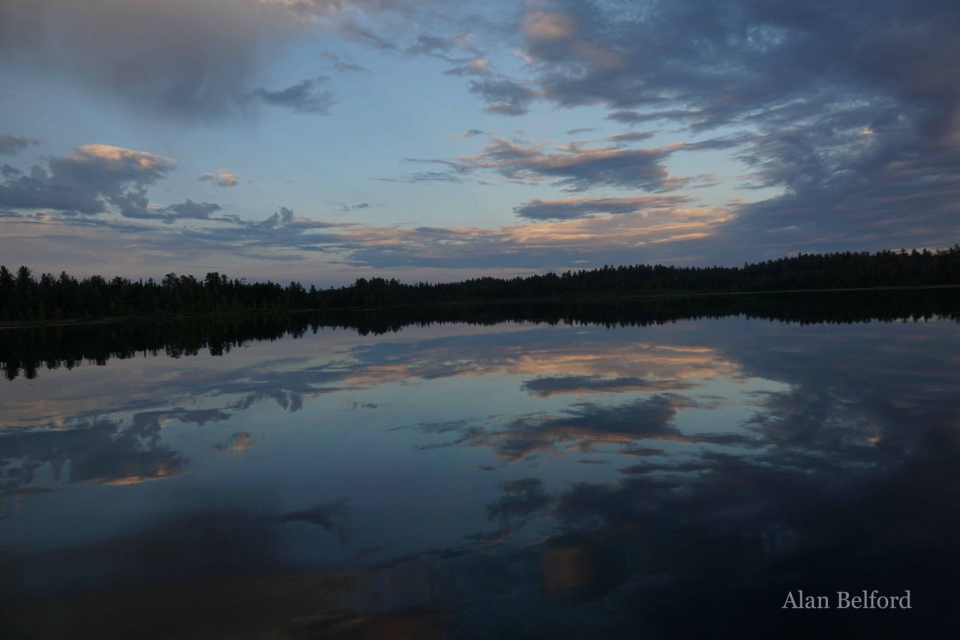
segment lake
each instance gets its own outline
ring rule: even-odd
[[[5,378],[0,381],[0,637],[581,638],[774,637],[841,624],[880,636],[954,630],[960,573],[960,332],[954,300],[914,312],[846,295],[827,313],[801,300],[766,313],[698,310],[639,314],[621,309],[472,311],[396,320],[363,313],[341,321],[306,316],[138,325],[114,324],[0,331]],[[837,609],[837,591],[858,595],[909,596],[908,611]],[[830,610],[783,609],[788,596],[802,590],[805,596],[829,596]]]

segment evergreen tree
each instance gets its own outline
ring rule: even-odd
[[[548,300],[619,299],[633,296],[717,292],[749,292],[793,290],[960,285],[960,244],[946,250],[858,252],[807,254],[733,267],[679,267],[656,265],[605,266],[601,268],[504,279],[485,277],[454,283],[429,283],[403,284],[392,278],[359,278],[350,286],[322,290],[293,281],[286,286],[268,281],[250,283],[216,272],[207,273],[201,281],[191,275],[166,274],[160,282],[93,276],[79,281],[62,271],[58,278],[43,273],[38,280],[27,266],[21,266],[14,275],[6,266],[0,266],[0,321],[10,322],[111,317],[169,316],[200,313],[385,307],[447,303]]]

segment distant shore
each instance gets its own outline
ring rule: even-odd
[[[725,296],[746,296],[840,293],[937,290],[942,289],[960,289],[960,284],[950,285],[886,286],[847,288],[791,289],[753,291],[671,292],[648,294],[633,294],[617,295],[605,294],[526,298],[507,298],[488,300],[472,300],[415,304],[405,304],[303,309],[241,310],[230,312],[217,311],[200,313],[160,315],[108,316],[93,318],[58,319],[29,321],[0,322],[0,330],[45,327],[55,327],[127,322],[159,322],[259,316],[273,316],[281,314],[330,313],[386,310],[393,309],[476,306],[494,306],[504,304],[533,304],[566,303],[576,304],[607,303],[631,300],[675,298],[695,298]]]

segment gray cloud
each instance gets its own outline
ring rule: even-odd
[[[617,452],[621,455],[626,455],[643,458],[646,457],[652,457],[661,456],[667,453],[662,449],[647,447],[641,447],[633,445],[621,449]]]
[[[493,72],[490,67],[489,61],[483,58],[477,58],[456,66],[444,72],[446,75],[467,76],[471,75],[476,76],[491,76]]]
[[[227,441],[218,443],[213,445],[213,449],[221,453],[241,453],[249,449],[253,446],[253,441],[249,432],[236,432],[231,435]]]
[[[342,203],[337,203],[341,212],[346,213],[352,212],[365,209],[372,207],[370,204],[365,202],[361,203],[351,204],[340,202]]]
[[[29,486],[33,483],[37,472],[42,465],[50,465],[57,481],[76,483],[129,484],[179,475],[187,470],[189,459],[163,443],[160,435],[161,423],[172,419],[199,425],[228,419],[230,415],[218,410],[191,410],[177,408],[170,410],[141,412],[134,414],[129,423],[102,419],[78,420],[68,428],[60,429],[14,430],[0,434],[0,472],[16,460],[24,471],[10,482],[0,481],[0,487],[6,490]],[[69,465],[69,481],[62,471]]]
[[[499,458],[515,463],[539,452],[553,452],[560,448],[567,450],[576,449],[587,452],[600,445],[626,445],[639,440],[663,440],[690,443],[704,441],[684,434],[673,424],[679,410],[702,407],[698,400],[669,393],[660,393],[644,398],[639,398],[620,405],[608,406],[590,402],[577,402],[564,409],[557,415],[534,414],[517,416],[498,429],[490,429],[477,426],[466,426],[458,429],[459,437],[451,442],[424,447],[431,448],[460,445],[490,447]],[[522,496],[527,493],[519,488],[517,494]]]
[[[500,484],[499,489],[503,495],[496,501],[487,505],[488,517],[492,519],[508,520],[518,518],[525,518],[549,506],[553,499],[546,491],[541,480],[531,477],[518,480],[504,482]]]
[[[297,522],[318,526],[328,531],[333,531],[337,528],[343,526],[343,521],[349,517],[350,509],[344,501],[325,503],[301,510],[289,512],[278,517],[275,521],[282,524]]]
[[[454,160],[430,159],[406,159],[407,162],[429,163],[448,167],[448,172],[429,172],[408,177],[407,181],[417,182],[438,181],[458,182],[467,174],[474,172],[492,172],[509,181],[530,184],[548,180],[568,191],[581,191],[601,187],[609,187],[657,192],[668,191],[701,183],[711,177],[703,175],[687,177],[671,176],[664,163],[668,157],[678,152],[705,151],[741,147],[754,139],[749,135],[739,134],[685,143],[674,143],[659,147],[635,149],[619,144],[604,146],[587,146],[590,141],[576,141],[554,147],[554,152],[546,152],[546,142],[525,146],[521,143],[503,138],[493,138],[474,156],[461,157]]]
[[[330,79],[324,75],[312,79],[308,79],[284,89],[274,91],[261,88],[255,91],[254,95],[266,104],[287,108],[300,113],[326,115],[334,101],[333,92],[327,88]]]
[[[530,102],[537,97],[537,91],[514,81],[507,79],[487,79],[470,81],[469,90],[489,104],[484,110],[490,114],[517,116],[527,113]]]
[[[450,53],[458,50],[475,51],[472,45],[472,37],[470,33],[462,32],[448,37],[437,36],[424,34],[418,36],[415,43],[404,50],[407,55],[427,55],[437,57],[450,62],[457,62],[458,60],[451,57]]]
[[[673,151],[665,148],[630,150],[614,147],[586,148],[575,145],[568,146],[558,153],[544,153],[540,147],[523,147],[502,138],[496,138],[487,145],[478,156],[464,159],[461,165],[466,168],[491,170],[509,179],[518,180],[554,179],[561,186],[573,192],[602,186],[641,189],[651,191],[671,188],[675,185],[670,181],[668,172],[662,163]]]
[[[523,382],[522,389],[532,395],[544,398],[559,395],[590,393],[618,393],[636,391],[652,392],[673,391],[694,388],[694,384],[677,380],[663,379],[648,380],[636,377],[605,377],[593,375],[568,375],[564,376],[543,377]]]
[[[58,238],[53,229],[85,228],[97,231],[98,242],[105,248],[120,240],[135,250],[158,252],[172,259],[203,256],[216,251],[248,259],[299,261],[322,254],[344,265],[383,268],[421,267],[451,269],[548,269],[583,268],[618,262],[636,263],[639,246],[647,259],[685,254],[698,250],[697,240],[711,233],[724,212],[707,209],[656,209],[649,211],[585,217],[546,224],[505,226],[494,230],[474,227],[450,228],[363,225],[355,222],[328,222],[275,214],[258,223],[229,214],[209,218],[215,225],[167,228],[112,219],[40,212],[11,214],[11,221],[41,226],[46,238]],[[152,205],[145,213],[141,206],[124,215],[160,222],[172,222],[165,210]]]
[[[724,126],[759,134],[750,149],[737,155],[751,168],[750,185],[782,189],[782,196],[740,208],[736,217],[704,250],[719,258],[784,252],[784,246],[805,250],[937,245],[942,237],[960,231],[955,205],[959,184],[955,177],[960,163],[960,48],[954,35],[960,23],[960,7],[948,0],[928,0],[908,5],[889,3],[881,6],[863,0],[841,3],[811,0],[786,7],[740,0],[720,4],[703,0],[682,3],[656,2],[648,6],[558,0],[529,8],[521,27],[538,95],[561,106],[603,104],[612,110],[608,119],[627,124],[661,121],[701,130]]]
[[[426,171],[416,172],[400,178],[377,178],[377,180],[392,182],[425,183],[437,182],[456,183],[464,182],[465,175],[470,171],[470,167],[456,161],[432,159],[425,159],[407,158],[404,162],[440,165],[448,169],[444,171]]]
[[[625,198],[543,200],[537,199],[526,202],[516,207],[514,211],[519,217],[534,220],[559,220],[583,218],[599,214],[624,214],[663,209],[672,209],[688,203],[692,200],[687,196],[640,196]]]
[[[698,118],[702,117],[705,112],[693,110],[668,110],[643,113],[632,111],[614,111],[606,116],[607,119],[629,125],[661,120],[682,120]]]
[[[478,135],[483,135],[484,131],[477,129],[468,129],[454,136],[454,138],[459,139],[463,139],[477,136]]]
[[[387,49],[396,48],[349,17],[358,9],[368,15],[409,11],[407,0],[209,0],[199,3],[192,0],[126,0],[120,3],[110,0],[85,0],[82,4],[66,0],[6,0],[0,4],[0,54],[10,66],[59,73],[98,94],[107,94],[142,110],[190,121],[209,120],[240,114],[252,106],[249,96],[257,89],[254,83],[264,64],[285,44],[307,33],[318,33],[322,26],[345,36]],[[338,71],[357,70],[344,61]]]
[[[607,141],[620,144],[621,143],[630,143],[645,140],[653,137],[654,133],[652,132],[625,132],[606,137]]]
[[[187,200],[164,207],[150,203],[146,190],[174,170],[174,160],[153,154],[100,144],[81,146],[64,156],[47,159],[46,166],[34,165],[26,173],[4,164],[3,174],[7,180],[0,182],[0,210],[6,220],[48,228],[56,226],[96,229],[105,234],[121,234],[128,245],[178,256],[213,251],[242,252],[245,257],[283,261],[304,260],[303,255],[281,251],[337,251],[343,248],[336,235],[315,233],[319,230],[351,227],[357,223],[334,223],[296,217],[293,211],[284,206],[263,221],[250,221],[231,214],[214,215],[224,210],[216,203]],[[214,227],[206,225],[193,229],[176,227],[165,232],[156,223],[170,225],[179,221],[213,222]],[[236,176],[222,172],[215,177],[222,184],[229,184]],[[121,221],[110,217],[93,217],[101,214],[115,214],[142,222]],[[350,206],[357,210],[368,208],[367,202]]]
[[[35,138],[14,136],[0,132],[0,155],[14,155],[26,149],[31,145],[39,144],[39,140]]]
[[[232,216],[224,216],[214,219],[220,224],[198,228],[183,228],[161,239],[161,245],[175,252],[218,251],[241,252],[245,255],[262,259],[295,261],[304,259],[302,255],[283,251],[335,251],[341,244],[337,234],[316,232],[325,230],[350,228],[357,224],[348,222],[336,223],[297,217],[293,210],[287,207],[281,207],[274,213],[262,221],[251,221]],[[196,211],[199,216],[204,214],[203,208],[217,205],[191,203],[190,211]]]
[[[393,41],[377,33],[373,30],[360,24],[354,20],[348,18],[343,21],[340,26],[340,32],[347,38],[354,41],[374,48],[385,53],[394,52],[399,50],[399,46]]]
[[[342,56],[332,51],[325,51],[321,53],[322,57],[329,61],[332,68],[337,71],[341,72],[356,73],[373,73],[368,69],[353,62],[347,57]]]
[[[46,209],[90,215],[106,212],[108,204],[117,207],[123,215],[134,217],[147,215],[146,187],[167,176],[174,168],[173,160],[156,155],[102,144],[93,144],[79,147],[67,155],[48,159],[46,168],[36,164],[26,173],[9,175],[6,181],[0,185],[0,206],[12,209]]]
[[[184,203],[171,205],[166,208],[168,219],[184,219],[209,220],[212,214],[222,209],[219,204],[211,203],[196,203],[187,198]]]
[[[279,36],[282,22],[269,15],[255,3],[214,0],[200,4],[187,0],[172,0],[161,3],[139,0],[118,3],[107,0],[91,0],[81,4],[59,0],[8,0],[0,6],[0,50],[10,63],[65,73],[96,90],[104,90],[139,107],[187,119],[216,117],[242,109],[245,89],[257,66],[260,49]]]
[[[650,397],[610,407],[584,402],[577,402],[558,416],[543,418],[516,418],[506,429],[487,442],[502,458],[512,461],[517,461],[539,451],[551,451],[559,442],[577,446],[586,451],[600,443],[625,443],[635,440],[684,440],[683,436],[673,424],[678,409],[696,405],[691,400],[667,394],[659,394]]]
[[[221,187],[234,187],[238,184],[239,176],[230,172],[224,171],[219,171],[216,173],[206,173],[200,176],[199,181],[203,181],[212,182]]]
[[[465,30],[464,16],[452,10],[442,21],[420,11],[417,26],[431,31],[407,36],[377,16],[414,10],[401,0],[266,2],[172,0],[168,2],[88,0],[82,8],[64,0],[9,0],[0,5],[0,54],[15,68],[29,67],[68,73],[89,88],[165,114],[194,119],[221,117],[267,103],[309,113],[326,113],[333,97],[315,78],[277,91],[255,85],[260,60],[279,42],[323,26],[338,34],[398,56],[428,55],[449,61],[451,74],[480,74],[467,85],[492,114],[523,115],[535,99],[562,107],[606,107],[610,121],[633,125],[654,121],[699,132],[723,127],[723,138],[649,150],[628,147],[646,134],[631,131],[608,137],[613,149],[574,148],[511,159],[469,158],[452,171],[424,171],[404,179],[414,182],[463,182],[470,171],[484,171],[529,184],[545,179],[572,191],[608,187],[658,192],[695,185],[689,178],[669,176],[663,161],[679,150],[728,151],[748,168],[740,187],[761,187],[781,194],[761,202],[736,206],[730,220],[685,255],[729,263],[789,251],[936,245],[960,231],[956,210],[960,160],[960,47],[955,43],[960,10],[949,0],[924,0],[908,5],[808,0],[787,8],[747,0],[634,3],[555,0],[525,6],[511,29],[499,29],[515,12],[495,7],[501,21],[494,30],[487,13],[478,10],[478,28],[514,48],[525,61],[523,81],[495,75],[477,62],[488,59]],[[4,169],[3,196],[7,201],[62,204],[64,199],[42,186],[49,176],[16,175]],[[133,216],[146,212],[145,186],[131,182],[108,198],[103,193],[78,200],[88,212],[104,201]],[[355,71],[353,63],[331,51],[325,58],[335,71]],[[388,248],[411,259],[416,250]]]

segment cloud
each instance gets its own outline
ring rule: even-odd
[[[598,214],[624,214],[677,208],[692,201],[689,196],[657,196],[638,196],[626,198],[578,199],[547,200],[535,199],[517,206],[514,211],[519,217],[534,220],[565,220],[589,217]]]
[[[700,131],[722,127],[758,135],[750,149],[734,156],[748,165],[747,185],[779,190],[782,195],[742,206],[723,232],[704,246],[714,256],[729,261],[744,255],[781,255],[786,250],[821,250],[938,246],[938,236],[957,234],[956,167],[960,165],[960,50],[954,36],[960,10],[948,0],[933,0],[909,7],[891,4],[880,7],[862,0],[844,3],[802,2],[788,10],[744,0],[718,4],[705,0],[612,8],[601,4],[562,0],[531,5],[517,27],[525,39],[522,49],[533,75],[529,85],[540,98],[563,107],[604,105],[610,120],[632,125],[658,121]]]
[[[308,508],[283,514],[274,521],[279,524],[300,523],[319,527],[328,532],[337,534],[341,544],[345,546],[351,544],[353,538],[350,525],[349,518],[351,511],[346,501],[342,500],[334,502],[322,503]]]
[[[22,474],[10,476],[12,482],[0,484],[5,489],[31,486],[34,482],[36,472],[42,465],[49,465],[53,472],[53,480],[59,482],[125,485],[172,477],[186,472],[190,459],[163,442],[160,436],[161,424],[170,420],[202,425],[208,422],[226,420],[230,416],[218,410],[191,410],[176,408],[163,411],[142,411],[134,414],[128,423],[100,418],[80,419],[66,428],[15,430],[0,434],[0,470],[15,462],[25,470]],[[69,466],[69,474],[62,473]]]
[[[38,138],[20,137],[0,132],[0,155],[14,155],[26,149],[31,145],[39,144]]]
[[[413,266],[458,269],[465,268],[496,268],[515,267],[542,270],[602,264],[612,262],[632,263],[637,261],[639,247],[643,247],[643,256],[682,255],[691,250],[690,243],[710,235],[724,218],[725,211],[693,208],[665,211],[662,217],[649,218],[637,213],[569,220],[546,224],[541,223],[500,227],[494,230],[471,227],[453,229],[360,227],[347,230],[324,240],[330,243],[328,250],[344,251],[347,264],[381,267]]]
[[[428,449],[460,445],[490,448],[499,457],[508,462],[519,462],[539,453],[558,454],[563,451],[589,452],[602,445],[616,445],[622,447],[633,447],[637,441],[652,440],[684,444],[707,443],[724,445],[750,443],[755,440],[741,434],[684,434],[674,423],[680,411],[694,409],[711,409],[717,406],[715,402],[708,402],[672,393],[658,393],[613,406],[581,401],[573,403],[554,415],[540,413],[515,416],[500,427],[472,425],[457,428],[457,439],[441,444],[427,445],[419,448]],[[721,436],[736,436],[732,440]]]
[[[468,174],[478,172],[494,173],[510,182],[529,184],[548,181],[569,191],[582,191],[604,187],[660,192],[711,183],[712,176],[702,175],[683,177],[671,176],[664,163],[674,153],[731,149],[744,146],[753,140],[752,136],[740,134],[719,137],[693,142],[679,142],[652,148],[628,148],[621,144],[605,146],[587,146],[590,141],[575,141],[553,147],[553,153],[546,150],[549,140],[526,146],[521,142],[500,137],[491,139],[476,155],[460,157],[452,160],[434,159],[409,159],[405,161],[440,165],[447,168],[447,172],[428,172],[407,177],[407,181],[439,181],[460,182]]]
[[[516,268],[541,270],[594,267],[613,262],[636,263],[640,254],[647,260],[671,258],[689,261],[691,252],[703,249],[697,243],[708,237],[729,217],[729,209],[698,207],[659,208],[613,215],[592,215],[585,212],[591,205],[574,204],[572,213],[562,202],[543,201],[543,216],[549,210],[569,217],[558,221],[504,226],[493,229],[474,227],[409,227],[402,225],[377,225],[298,218],[285,208],[264,220],[252,221],[228,213],[208,218],[213,224],[165,227],[112,219],[43,212],[15,214],[9,221],[31,225],[31,235],[55,243],[59,233],[75,234],[79,228],[89,229],[105,247],[121,241],[133,251],[156,253],[178,260],[219,252],[245,259],[301,261],[313,256],[349,266],[383,268],[488,269]],[[171,211],[148,203],[144,193],[142,199],[127,206],[123,215],[147,222],[176,222]],[[437,172],[444,179],[452,174]]]
[[[214,215],[224,210],[218,203],[189,200],[165,206],[150,203],[147,189],[171,173],[176,165],[173,160],[154,154],[101,144],[83,145],[64,156],[47,159],[46,166],[36,165],[24,172],[5,164],[2,173],[6,180],[0,183],[0,208],[9,222],[32,225],[43,235],[58,226],[95,229],[102,239],[124,237],[128,247],[180,256],[200,251],[242,252],[246,257],[281,261],[302,260],[304,256],[282,250],[319,251],[318,244],[335,252],[338,244],[330,234],[316,234],[318,230],[350,227],[356,223],[335,223],[296,217],[290,208],[283,207],[265,220],[251,221],[232,214]],[[209,222],[215,225],[189,229],[177,226],[165,233],[157,223],[170,226],[179,221]],[[220,184],[229,184],[237,177],[222,170],[215,177]],[[367,202],[350,206],[358,210],[368,207]],[[113,214],[140,222],[118,221]]]
[[[607,141],[619,144],[637,142],[651,138],[655,134],[652,132],[625,132],[606,137]]]
[[[249,432],[237,432],[232,434],[226,442],[218,443],[213,446],[214,450],[221,453],[231,453],[238,454],[253,448],[253,440]]]
[[[646,447],[640,447],[632,445],[618,450],[618,455],[625,455],[637,457],[653,457],[665,455],[665,450],[656,448]]]
[[[457,61],[449,55],[452,51],[461,50],[473,51],[472,34],[465,32],[460,32],[448,37],[435,36],[426,34],[418,36],[415,43],[404,50],[407,55],[427,55],[441,58],[450,62]]]
[[[12,209],[46,209],[90,215],[106,212],[110,204],[126,216],[141,217],[147,214],[146,188],[169,174],[175,166],[171,159],[149,153],[102,144],[83,145],[64,156],[48,159],[46,168],[37,164],[26,173],[10,176],[0,186],[0,206]]]
[[[370,16],[408,11],[410,4],[402,0],[205,0],[199,3],[192,0],[124,0],[86,0],[81,4],[67,0],[6,0],[0,4],[0,54],[11,67],[60,74],[96,94],[122,101],[139,110],[187,121],[208,121],[241,114],[254,105],[249,99],[264,68],[286,45],[305,35],[330,31],[362,41],[365,32],[368,43],[377,44],[378,36],[352,20],[358,11]],[[337,70],[349,70],[350,62]]]
[[[481,130],[477,129],[469,129],[453,136],[456,139],[463,139],[473,137],[484,134],[485,132]]]
[[[525,115],[528,111],[529,103],[537,97],[537,91],[526,86],[509,79],[486,79],[484,80],[474,80],[469,83],[469,91],[488,103],[485,111],[492,114],[514,116]]]
[[[466,76],[472,75],[477,76],[489,76],[493,74],[491,69],[489,60],[482,58],[477,58],[443,72],[447,75]]]
[[[339,526],[343,526],[342,521],[349,517],[350,510],[345,501],[339,501],[316,505],[306,509],[285,513],[277,518],[276,522],[283,524],[295,522],[318,526],[328,531],[332,531]]]
[[[184,203],[171,205],[166,208],[166,215],[168,219],[184,219],[209,220],[212,214],[222,209],[218,204],[212,203],[196,203],[187,198]]]
[[[160,221],[168,225],[180,220],[210,221],[210,220],[234,222],[234,218],[215,218],[211,215],[222,210],[221,206],[215,203],[197,203],[188,198],[182,203],[170,205],[164,208],[149,204],[145,192],[127,198],[120,206],[120,212],[124,217],[143,220]],[[109,223],[105,220],[100,222]]]
[[[495,138],[476,156],[461,159],[459,166],[465,169],[493,171],[510,180],[528,181],[553,180],[560,186],[574,192],[599,187],[616,187],[656,191],[676,188],[678,182],[671,178],[662,162],[675,151],[666,148],[626,149],[618,147],[601,147],[585,148],[578,145],[570,145],[562,148],[559,153],[545,153],[541,145],[524,147],[503,138]]]
[[[332,51],[323,51],[321,54],[322,57],[329,61],[333,69],[340,72],[359,73],[373,73],[369,70],[362,66],[351,61],[349,57],[342,56]]]
[[[607,119],[629,125],[662,120],[682,120],[701,118],[706,112],[694,110],[666,110],[643,113],[632,111],[616,111],[612,112],[605,117]]]
[[[307,79],[301,82],[281,90],[274,91],[261,88],[255,91],[254,95],[266,104],[287,108],[297,112],[306,114],[327,115],[334,101],[333,92],[327,88],[330,79],[324,75],[311,79]]]
[[[519,518],[525,518],[551,505],[552,499],[545,490],[542,481],[536,478],[529,477],[518,480],[502,482],[498,488],[503,495],[498,500],[487,505],[488,517],[492,519],[508,520]]]
[[[339,27],[339,31],[344,37],[364,45],[372,47],[383,53],[389,53],[399,51],[399,46],[395,42],[375,32],[375,30],[369,28],[348,17],[342,21]]]
[[[365,202],[361,203],[351,204],[340,202],[342,203],[337,203],[341,212],[344,213],[348,213],[365,209],[372,207],[370,204]]]
[[[651,392],[656,391],[671,391],[689,389],[696,385],[682,381],[667,379],[655,379],[649,380],[636,377],[605,377],[593,375],[567,375],[563,376],[542,377],[524,382],[521,388],[528,393],[543,398],[559,395],[578,395],[586,393],[617,393],[637,391]]]
[[[554,0],[466,13],[451,9],[442,16],[402,0],[222,0],[170,2],[89,0],[82,8],[64,0],[9,0],[0,5],[0,53],[12,68],[67,74],[95,94],[123,100],[142,110],[190,120],[217,119],[270,104],[305,113],[328,113],[333,97],[326,80],[312,78],[285,88],[261,87],[265,65],[283,45],[305,34],[331,33],[396,56],[434,56],[449,62],[447,73],[470,76],[467,88],[491,114],[521,116],[537,101],[554,106],[606,109],[609,121],[636,126],[649,122],[693,132],[722,131],[710,144],[686,143],[680,147],[636,148],[648,134],[630,131],[609,136],[605,143],[540,152],[542,157],[491,166],[463,161],[457,171],[428,170],[400,179],[415,182],[466,183],[468,171],[489,172],[530,185],[545,180],[573,192],[603,187],[658,192],[705,185],[688,177],[668,175],[664,160],[676,151],[725,151],[747,169],[726,185],[767,199],[735,205],[731,220],[693,252],[704,261],[732,263],[795,251],[937,245],[958,232],[956,200],[960,159],[960,49],[953,38],[960,11],[948,0],[927,0],[909,7],[888,3],[878,9],[865,0],[841,3],[803,2],[788,10],[746,0],[732,0],[721,7],[707,0],[678,3],[596,3]],[[506,47],[524,60],[523,78],[508,78],[491,70],[499,52],[480,51],[479,44]],[[127,186],[113,203],[131,212],[144,211],[144,190]],[[328,50],[324,63],[340,73],[364,70],[345,56]]]
[[[546,12],[538,10],[532,10],[524,18],[522,26],[522,32],[535,41],[565,41],[570,39],[576,32],[577,25],[573,16],[562,12]]]
[[[766,133],[738,155],[752,168],[752,186],[784,188],[783,196],[745,205],[717,239],[731,251],[739,250],[747,240],[776,248],[788,243],[795,250],[817,250],[847,248],[896,248],[904,246],[941,246],[943,236],[958,232],[956,196],[960,191],[960,177],[948,167],[960,166],[960,148],[930,135],[919,121],[890,113],[885,122],[875,120],[870,128],[853,130],[839,123],[831,125],[832,117],[823,117],[820,122]]]
[[[658,394],[653,396],[610,407],[586,402],[577,402],[557,416],[533,416],[516,418],[501,431],[483,435],[475,439],[474,444],[492,447],[497,455],[509,461],[518,461],[537,452],[554,450],[559,443],[585,451],[601,444],[626,444],[638,440],[658,440],[691,441],[673,425],[678,409],[696,407],[696,402],[689,399],[668,394]]]
[[[221,170],[216,173],[205,173],[197,180],[204,181],[213,182],[221,187],[234,187],[238,184],[239,176],[233,173]]]
[[[280,207],[275,213],[261,221],[244,220],[234,216],[217,217],[215,226],[177,229],[175,233],[164,236],[160,245],[176,252],[201,252],[218,251],[235,252],[270,260],[304,260],[303,256],[290,251],[315,252],[324,248],[333,251],[339,244],[337,240],[338,234],[316,232],[340,228],[345,230],[357,224],[348,222],[329,222],[298,217],[289,207]],[[191,203],[187,201],[190,206],[185,210],[201,216],[205,213],[212,213],[216,205]]]
[[[0,5],[0,49],[10,63],[71,75],[79,82],[155,112],[186,118],[222,116],[242,108],[246,84],[255,73],[259,51],[280,35],[282,21],[268,15],[257,2],[214,0],[200,4],[186,0],[173,0],[161,3],[144,0],[131,0],[121,3],[104,0],[93,0],[80,4],[58,0],[9,0]]]
[[[464,176],[469,172],[470,168],[456,161],[407,158],[405,162],[440,165],[448,169],[444,171],[422,171],[409,174],[401,178],[376,178],[377,180],[391,182],[426,183],[444,182],[449,183],[461,183],[465,181]]]

